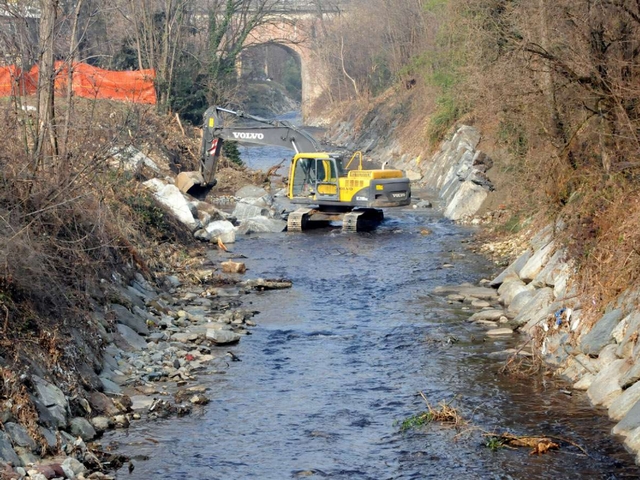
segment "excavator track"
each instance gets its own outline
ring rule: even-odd
[[[306,208],[300,208],[289,214],[287,222],[287,230],[290,232],[300,232],[306,229],[307,224],[309,220],[310,215],[314,212],[314,209]]]
[[[374,229],[383,221],[384,217],[382,210],[376,209],[365,209],[363,210],[357,210],[349,212],[344,215],[342,227],[343,232],[353,232],[368,231]]]

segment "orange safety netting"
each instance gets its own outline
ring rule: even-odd
[[[72,92],[79,97],[95,99],[108,99],[138,103],[155,104],[156,98],[154,85],[155,71],[151,69],[134,71],[115,71],[105,70],[82,63],[73,63]],[[27,73],[22,74],[16,66],[0,67],[0,96],[16,95],[19,91],[22,94],[32,94],[36,92],[39,70],[37,64]],[[63,62],[56,62],[55,67],[56,72],[55,89],[57,95],[65,95],[67,91],[68,77],[68,65]]]
[[[30,94],[29,93],[26,80],[29,74],[24,74],[17,66],[8,66],[6,67],[0,67],[0,97]]]

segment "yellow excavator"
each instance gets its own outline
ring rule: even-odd
[[[344,231],[360,231],[375,228],[384,218],[381,208],[410,205],[411,197],[410,181],[402,171],[393,169],[363,169],[361,152],[355,152],[344,166],[345,157],[339,153],[323,152],[314,138],[308,133],[285,121],[271,121],[254,116],[218,107],[211,107],[204,113],[203,138],[201,148],[200,172],[181,172],[175,182],[181,191],[192,194],[210,190],[216,183],[215,175],[222,144],[226,140],[290,148],[296,152],[291,162],[287,195],[292,203],[301,206],[288,216],[288,231],[300,231],[317,226],[325,225],[332,221],[342,221]],[[250,126],[224,126],[221,113],[252,121]],[[351,166],[357,159],[357,165]]]

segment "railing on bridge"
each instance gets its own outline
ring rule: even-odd
[[[327,13],[335,13],[344,10],[345,6],[349,4],[351,0],[277,0],[270,9],[270,11],[280,13],[316,13],[320,12]],[[255,0],[256,2],[260,2],[262,0]]]

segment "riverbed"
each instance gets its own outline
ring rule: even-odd
[[[339,228],[241,238],[233,247],[234,253],[245,255],[249,277],[285,277],[293,280],[293,289],[244,297],[245,306],[259,311],[252,334],[230,349],[241,361],[230,362],[225,374],[201,379],[210,389],[211,403],[190,417],[133,424],[125,436],[115,436],[125,454],[151,457],[145,461],[134,461],[135,471],[118,476],[134,479],[244,479],[325,478],[350,479],[487,478],[634,478],[638,474],[632,458],[608,434],[612,424],[593,409],[581,392],[572,392],[549,377],[512,378],[499,373],[504,360],[491,355],[514,345],[515,337],[489,339],[483,329],[465,321],[472,312],[431,293],[436,286],[478,281],[495,273],[495,266],[467,249],[474,232],[443,220],[437,212],[407,209],[392,213],[375,233],[343,234]],[[527,449],[487,449],[481,430],[485,432],[509,432],[519,435],[555,435],[583,447],[588,455],[565,441],[557,451],[534,457]],[[437,424],[402,432],[401,421],[427,409],[420,391],[434,407],[442,401],[453,404],[467,423],[459,430]]]

